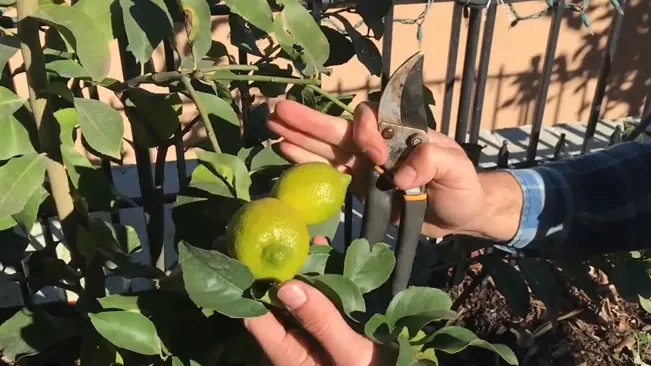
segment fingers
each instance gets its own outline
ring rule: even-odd
[[[279,290],[277,296],[286,306],[307,332],[311,333],[330,356],[335,365],[365,364],[373,358],[374,347],[373,343],[351,329],[342,317],[337,309],[329,299],[316,289],[298,280],[292,280],[283,285]]]
[[[267,125],[270,130],[283,137],[284,141],[288,141],[309,151],[321,157],[331,161],[344,159],[346,156],[350,156],[351,154],[336,146],[308,135],[284,123],[277,122],[273,120],[268,120]]]
[[[297,365],[306,366],[317,365],[316,360],[310,355],[310,347],[295,332],[287,332],[283,326],[270,311],[264,315],[254,318],[248,318],[244,320],[244,324],[247,329],[256,339],[264,351],[271,364],[279,366],[293,366]]]
[[[288,100],[282,100],[277,103],[273,112],[269,118],[269,122],[275,122],[293,129],[313,138],[344,149],[351,150],[355,149],[352,138],[352,127],[351,123],[343,119],[322,113],[311,108],[294,101]],[[278,124],[269,123],[269,128],[273,130]],[[290,140],[291,141],[298,144],[298,142]],[[307,147],[302,145],[298,146]]]
[[[378,130],[378,124],[377,109],[364,102],[359,104],[355,110],[353,128],[353,139],[358,148],[372,160],[375,164],[380,165],[384,164],[388,156],[387,149],[383,138]]]
[[[278,147],[281,153],[288,159],[298,164],[310,162],[323,162],[331,165],[343,173],[350,173],[350,170],[354,168],[358,165],[359,160],[354,154],[342,154],[337,157],[338,159],[334,161],[330,161],[322,156],[307,150],[295,144],[288,141],[282,141],[278,143]]]
[[[458,182],[466,177],[469,169],[474,169],[472,164],[463,151],[455,146],[451,147],[446,147],[433,143],[428,143],[417,146],[407,158],[399,169],[394,175],[394,182],[397,187],[404,190],[427,184],[432,180],[438,185],[452,187],[458,186]]]

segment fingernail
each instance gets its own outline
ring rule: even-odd
[[[417,174],[416,170],[409,165],[405,165],[394,175],[394,180],[396,184],[402,187],[406,187],[413,183],[416,178],[417,178]]]
[[[277,294],[278,298],[291,310],[295,310],[306,302],[307,298],[303,290],[296,285],[288,285],[280,288]]]

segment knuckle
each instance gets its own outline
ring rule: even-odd
[[[316,314],[317,316],[312,317],[309,319],[304,319],[302,323],[304,328],[310,333],[317,337],[328,334],[331,329],[331,323],[328,316],[324,314]]]

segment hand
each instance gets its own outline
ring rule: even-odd
[[[271,312],[256,318],[247,318],[244,322],[245,326],[261,346],[271,364],[279,366],[343,365],[355,365],[364,366],[379,365],[381,361],[387,364],[395,363],[396,354],[391,353],[390,349],[382,349],[370,340],[351,329],[331,301],[318,290],[301,281],[291,280],[282,285],[277,292],[277,296],[308,333],[319,343],[315,345],[296,331],[286,329]],[[325,244],[325,238],[315,238],[315,245],[320,239]]]
[[[519,193],[517,182],[507,173],[488,174],[480,176],[460,145],[450,138],[430,129],[428,142],[416,147],[394,176],[394,182],[397,187],[404,190],[426,184],[428,199],[428,207],[422,233],[431,237],[441,237],[448,234],[457,233],[490,237],[500,240],[509,240],[517,229],[519,211],[517,207],[501,210],[497,208],[504,200],[517,206],[517,198],[501,197],[499,201],[491,194],[497,189],[506,189],[509,195]],[[350,172],[353,177],[353,189],[358,199],[363,202],[365,197],[367,177],[373,164],[381,165],[385,163],[388,155],[384,141],[377,127],[377,112],[375,107],[368,103],[360,103],[355,111],[353,122],[321,113],[294,101],[283,100],[278,102],[268,121],[268,128],[283,138],[278,146],[282,154],[296,163],[318,161],[327,162],[341,171]],[[399,222],[400,207],[396,207],[393,214],[394,222]]]

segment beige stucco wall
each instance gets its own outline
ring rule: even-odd
[[[506,10],[498,9],[482,119],[482,129],[495,129],[531,124],[550,21],[549,16],[522,22],[510,30]],[[601,59],[601,52],[605,45],[611,21],[612,9],[606,0],[592,0],[588,15],[592,22],[592,34],[583,27],[577,13],[566,12],[562,25],[544,119],[545,124],[587,120]],[[651,79],[650,35],[649,30],[651,3],[641,0],[632,0],[626,14],[625,23],[605,100],[604,117],[613,118],[639,114]],[[440,121],[444,90],[443,83],[447,64],[452,4],[433,4],[424,23],[423,50],[425,54],[425,82],[432,90],[437,104],[433,109],[435,117]],[[334,67],[332,75],[323,77],[323,88],[333,92],[358,94],[353,104],[365,99],[368,92],[379,89],[379,78],[372,76],[357,59],[353,58],[348,64]],[[391,64],[393,69],[418,49],[415,25],[395,23]],[[451,133],[454,133],[467,26],[467,19],[462,25],[452,117]],[[213,24],[214,39],[222,41],[235,56],[238,52],[229,42],[228,26],[225,17],[215,17]],[[414,19],[421,13],[425,5],[400,5],[395,8],[395,18]],[[117,42],[112,42],[111,47],[113,57],[109,76],[121,80],[121,71],[118,57]],[[544,1],[515,5],[520,14],[529,14],[544,8]],[[120,102],[104,89],[101,93],[102,99],[121,110]],[[18,93],[26,97],[24,72],[16,77]],[[197,114],[192,105],[187,102],[183,115],[185,123]],[[154,57],[156,70],[163,70],[162,47],[158,48]],[[133,152],[128,142],[125,146],[124,164],[133,163]],[[22,64],[20,57],[16,55],[10,64],[14,69]],[[127,121],[125,117],[125,139],[131,140]],[[191,138],[199,138],[203,135],[199,128]],[[168,156],[172,160],[176,153],[171,149]],[[359,18],[349,16],[354,24]]]

